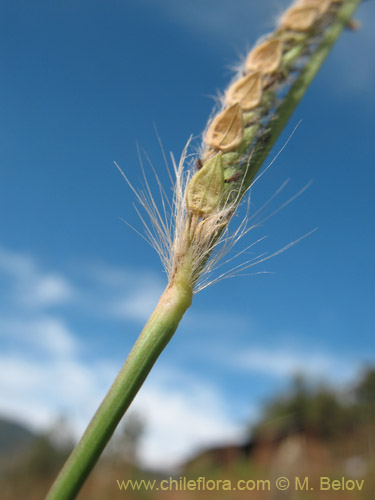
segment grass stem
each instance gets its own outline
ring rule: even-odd
[[[191,304],[192,298],[192,290],[180,282],[168,286],[162,295],[155,309],[104,399],[88,426],[80,441],[71,454],[47,495],[46,500],[71,500],[75,497],[98,459],[122,417],[137,393],[155,362],[173,335],[185,312]]]

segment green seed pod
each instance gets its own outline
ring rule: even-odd
[[[218,154],[206,162],[200,170],[194,174],[188,185],[186,193],[186,203],[188,210],[200,217],[211,215],[219,206],[222,199],[224,188],[224,180],[222,159],[222,155]]]

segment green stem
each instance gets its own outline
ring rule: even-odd
[[[270,134],[270,139],[266,145],[257,148],[253,154],[243,187],[245,195],[246,190],[251,184],[256,174],[260,169],[269,153],[304,94],[328,55],[334,44],[349,21],[352,17],[361,0],[347,0],[337,14],[336,18],[332,25],[327,29],[321,42],[296,80],[278,108],[275,112],[273,119],[270,121],[268,133]]]
[[[177,282],[167,287],[160,299],[156,308],[140,335],[137,341],[104,399],[79,442],[68,459],[47,495],[46,500],[70,500],[74,499],[99,457],[125,412],[137,393],[155,362],[173,335],[183,315],[191,304],[192,298],[192,289]]]

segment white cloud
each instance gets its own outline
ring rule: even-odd
[[[43,380],[43,374],[36,363],[31,362],[31,361],[18,356],[2,356],[0,359],[2,368],[0,372],[0,385],[1,389],[0,394],[4,395],[10,392],[22,390],[26,393],[34,390]]]
[[[0,319],[0,336],[4,339],[12,340],[17,349],[29,349],[31,346],[44,353],[51,356],[65,356],[70,355],[76,352],[78,347],[78,342],[75,336],[67,327],[61,319],[54,317],[41,315],[36,318],[31,318],[27,317],[14,319],[4,317]]]
[[[349,380],[358,370],[358,366],[353,363],[346,362],[330,355],[306,350],[300,351],[295,351],[286,348],[274,349],[261,349],[257,349],[245,350],[232,357],[233,366],[245,371],[257,373],[268,376],[289,378],[296,374],[301,374],[315,378],[328,378],[339,381]]]
[[[43,349],[47,349],[50,353],[58,354],[59,356],[68,355],[76,352],[77,346],[77,341],[75,337],[60,320],[53,318],[47,318],[40,318],[35,324],[36,339],[43,347]]]
[[[144,322],[152,311],[164,287],[161,278],[150,272],[112,268],[98,265],[85,274],[86,283],[79,288],[72,285],[61,275],[50,271],[42,272],[34,259],[24,254],[2,251],[0,253],[0,272],[7,274],[12,294],[8,295],[7,304],[12,306],[9,311],[2,305],[3,314],[0,320],[0,336],[5,349],[0,357],[0,412],[41,430],[51,427],[60,414],[68,418],[76,438],[80,437],[109,387],[120,366],[108,359],[99,358],[88,361],[82,359],[79,332],[73,332],[59,314],[46,313],[45,306],[67,302],[73,289],[81,308],[100,309],[109,317]],[[221,441],[238,439],[241,426],[225,413],[225,397],[215,388],[178,369],[173,370],[158,363],[156,374],[143,388],[132,407],[147,418],[145,439],[141,443],[140,457],[145,465],[153,467],[167,466],[186,459],[194,450]]]
[[[64,277],[52,272],[41,272],[33,259],[23,254],[14,254],[0,249],[0,272],[9,274],[11,290],[24,284],[27,277],[33,284],[28,293],[34,294],[34,308],[30,309],[31,297],[25,302],[19,301],[17,296],[11,294],[0,318],[0,332],[3,343],[7,348],[0,357],[0,411],[40,429],[48,427],[62,414],[68,418],[77,438],[81,435],[108,389],[120,366],[111,359],[103,359],[102,355],[85,360],[81,356],[80,332],[70,330],[68,322],[57,314],[47,314],[43,306],[70,300],[68,294],[74,292],[85,312],[100,309],[111,319],[112,317],[145,321],[155,305],[163,288],[162,281],[151,272],[97,267],[97,273],[87,272],[87,283],[79,288],[70,284]],[[228,387],[219,388],[206,382],[203,377],[198,380],[188,371],[164,366],[162,358],[131,407],[147,417],[145,439],[141,442],[140,456],[144,464],[154,467],[167,467],[183,460],[198,449],[225,441],[237,441],[241,436],[244,427],[238,421],[238,411],[228,412]],[[298,371],[314,376],[322,376],[347,379],[355,370],[355,363],[346,363],[333,356],[310,352],[306,350],[299,352],[285,347],[281,349],[260,349],[237,352],[216,353],[210,359],[223,367],[277,377],[288,377]],[[217,318],[217,329],[248,330],[248,321],[244,318],[235,318],[222,312]],[[203,329],[212,325],[212,317],[206,312],[192,317],[185,325],[192,330],[198,322]],[[8,304],[12,305],[12,311],[5,310]]]
[[[104,307],[105,313],[112,317],[127,320],[134,320],[144,323],[149,317],[156,305],[158,300],[166,285],[162,280],[158,274],[144,270],[127,270],[120,268],[100,265],[90,266],[90,272],[94,280],[100,283],[100,286],[106,291],[109,298]]]
[[[118,288],[122,288],[130,282],[135,282],[136,276],[140,273],[119,267],[106,265],[101,262],[96,262],[94,263],[86,264],[85,272],[93,278],[97,282],[102,286],[108,287],[116,289]]]
[[[48,273],[40,270],[35,260],[28,255],[23,253],[12,252],[0,247],[0,273],[9,277],[11,281],[10,288],[8,292],[8,299],[25,307],[36,308],[40,309],[53,305],[58,305],[66,302],[73,297],[74,293],[73,287],[66,278],[57,273]]]
[[[35,271],[35,264],[32,258],[26,254],[14,252],[7,251],[6,249],[0,247],[0,270],[4,271],[13,275],[23,277],[21,276],[33,274]]]
[[[146,434],[141,443],[139,457],[144,465],[156,469],[167,468],[187,459],[193,452],[213,444],[238,441],[242,435],[243,427],[227,415],[225,409],[225,398],[213,387],[202,382],[192,382],[191,376],[164,369],[164,378],[153,377],[152,383],[146,383],[131,407],[142,417],[146,416]],[[109,386],[117,369],[113,364],[98,362],[88,365],[76,359],[67,357],[61,358],[57,355],[47,361],[39,362],[26,355],[0,358],[2,369],[0,373],[0,407],[2,413],[22,421],[38,430],[49,428],[61,414],[67,418],[76,438],[80,437]],[[177,381],[172,389],[165,379]]]
[[[11,349],[0,356],[0,409],[2,413],[22,421],[39,430],[50,426],[61,414],[70,419],[77,438],[80,436],[100,402],[116,373],[116,367],[111,363],[98,360],[88,363],[81,360],[79,354],[77,335],[67,329],[61,320],[51,317],[40,317],[35,320],[4,320],[0,322],[2,337],[13,342]]]
[[[109,312],[113,314],[116,317],[124,319],[132,319],[144,322],[147,320],[155,307],[160,296],[163,290],[164,289],[154,282],[150,282],[148,286],[136,289],[128,293],[124,296],[115,300],[109,307]]]
[[[72,294],[72,290],[70,285],[63,276],[49,274],[51,275],[40,276],[35,282],[32,296],[30,297],[31,301],[37,305],[45,306],[62,303],[68,300]]]
[[[99,364],[94,364],[89,367],[77,360],[71,359],[52,359],[41,362],[23,355],[0,358],[2,369],[0,373],[0,407],[2,413],[22,421],[36,429],[40,430],[50,427],[60,414],[68,417],[77,438],[82,433],[97,407],[105,391],[105,387],[110,382],[105,378]]]
[[[176,386],[172,387],[158,378],[155,372],[151,382],[147,382],[133,404],[132,409],[138,412],[140,416],[146,416],[146,435],[141,444],[139,456],[143,464],[149,467],[159,469],[166,469],[173,467],[187,459],[194,453],[210,446],[222,443],[237,442],[243,437],[243,428],[233,417],[227,414],[224,395],[220,393],[216,387],[208,384],[203,380],[193,382],[191,377],[180,372]],[[175,373],[172,369],[168,377],[175,379]]]
[[[155,273],[144,270],[117,268],[100,264],[89,266],[80,269],[83,278],[80,287],[74,285],[64,276],[60,273],[42,270],[35,259],[24,253],[9,251],[0,247],[0,276],[5,276],[7,283],[7,292],[4,300],[0,307],[7,314],[9,308],[23,321],[26,317],[36,313],[40,315],[37,321],[41,322],[41,317],[49,307],[62,305],[69,306],[79,306],[81,311],[89,311],[91,317],[93,313],[107,317],[126,320],[135,320],[144,323],[152,312],[165,286],[160,276]],[[48,324],[50,332],[45,337],[46,344],[56,343],[60,342],[63,349],[68,349],[68,334],[63,341],[64,333],[61,326]],[[43,324],[41,330],[46,331],[47,325]]]

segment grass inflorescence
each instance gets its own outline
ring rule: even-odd
[[[230,84],[221,97],[219,108],[207,125],[196,164],[198,168],[194,175],[185,177],[185,185],[180,181],[184,166],[176,168],[177,185],[175,233],[167,268],[170,282],[182,278],[195,292],[206,286],[202,277],[214,269],[220,259],[246,231],[246,221],[230,236],[227,227],[241,200],[252,184],[270,148],[280,133],[279,120],[286,121],[289,110],[285,106],[306,69],[345,5],[351,3],[332,0],[297,0],[280,18],[274,31],[261,39],[247,55]],[[219,244],[222,248],[217,252]]]

